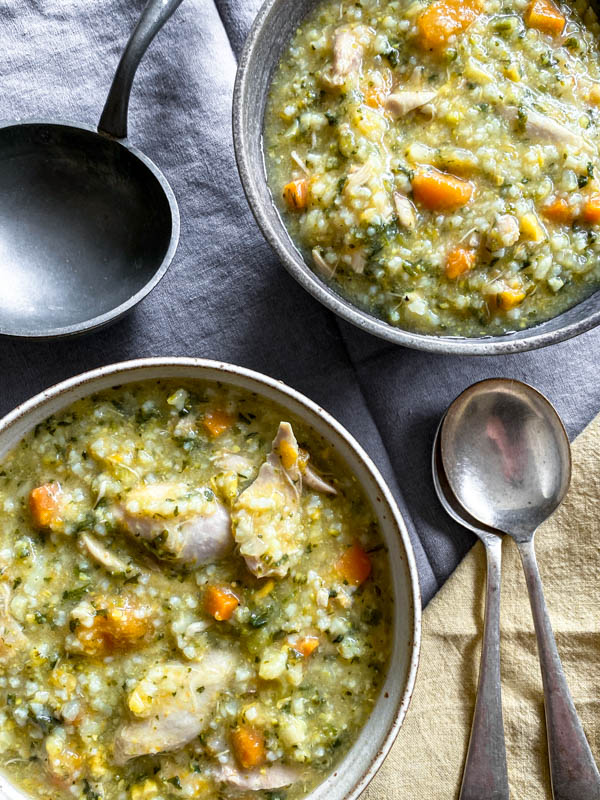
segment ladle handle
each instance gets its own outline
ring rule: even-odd
[[[118,139],[127,138],[127,121],[129,101],[132,85],[136,71],[143,56],[152,40],[182,2],[182,0],[150,0],[145,7],[140,19],[131,35],[120,60],[100,119],[98,130]]]
[[[509,800],[509,790],[501,698],[500,649],[501,540],[498,536],[493,541],[485,542],[487,565],[486,603],[483,638],[477,696],[459,800]]]
[[[527,584],[537,639],[544,693],[546,725],[553,796],[554,800],[600,800],[600,775],[570,694],[559,656],[544,597],[541,579],[535,555],[533,539],[518,544]]]

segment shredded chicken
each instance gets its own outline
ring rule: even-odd
[[[409,199],[404,195],[396,191],[393,196],[396,213],[398,221],[402,226],[408,229],[414,229],[417,221],[415,208]]]
[[[340,29],[335,35],[333,45],[333,76],[341,82],[351,74],[358,71],[362,60],[363,48],[358,39],[355,32],[347,29]]]
[[[142,485],[132,490],[115,513],[121,524],[131,536],[142,540],[157,557],[193,567],[219,560],[229,553],[233,546],[229,513],[209,489],[200,488],[194,489],[184,484],[168,483]]]
[[[222,651],[213,651],[206,654],[200,664],[185,664],[176,662],[155,666],[137,686],[130,695],[128,703],[130,711],[136,718],[121,725],[116,734],[114,748],[115,763],[122,765],[132,758],[144,755],[173,751],[182,747],[197,736],[209,721],[219,695],[227,687],[233,676],[236,663],[233,654]]]
[[[322,277],[326,279],[330,279],[334,276],[335,272],[335,268],[328,264],[320,253],[318,249],[314,248],[312,251],[312,255],[314,263]]]
[[[27,639],[23,633],[21,627],[10,612],[11,589],[9,585],[4,581],[0,583],[0,654],[5,661],[9,660],[12,657],[22,648],[27,644]]]
[[[591,142],[564,125],[545,115],[528,108],[521,110],[513,106],[500,106],[500,110],[504,117],[512,122],[518,122],[522,113],[526,133],[531,137],[568,145],[587,152],[596,152],[596,148]]]
[[[128,575],[136,571],[135,566],[126,562],[122,559],[112,553],[94,537],[87,533],[80,536],[80,543],[87,552],[98,564],[106,569],[109,573]]]
[[[518,220],[513,216],[509,214],[498,215],[491,230],[488,235],[488,243],[491,250],[495,250],[514,245],[518,240],[520,236],[520,229]]]
[[[299,449],[291,425],[287,422],[281,422],[270,453],[260,469],[257,478],[236,500],[232,509],[232,521],[235,539],[250,571],[258,577],[273,576],[282,577],[286,575],[290,567],[302,551],[299,526],[299,510],[302,487],[302,477],[299,462]]]
[[[218,774],[219,780],[239,789],[249,791],[267,791],[291,785],[301,777],[301,771],[297,768],[281,764],[274,764],[265,768],[248,771],[238,769],[230,765],[222,766]]]
[[[385,101],[385,109],[391,114],[394,119],[405,116],[411,111],[431,102],[436,96],[437,92],[433,91],[401,91],[390,94]]]
[[[247,478],[252,473],[253,467],[252,462],[247,458],[240,454],[228,452],[223,452],[213,462],[217,468],[228,472],[233,472]]]
[[[344,188],[345,191],[363,185],[376,176],[376,169],[370,159],[360,166],[354,165],[350,168]]]

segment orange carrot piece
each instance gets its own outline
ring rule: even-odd
[[[42,529],[49,527],[59,519],[60,511],[60,500],[62,492],[58,483],[54,482],[45,484],[33,489],[30,493],[29,498],[29,506],[31,515],[35,526]]]
[[[582,216],[584,222],[591,224],[596,224],[600,223],[600,193],[595,193],[588,197],[584,205]]]
[[[496,295],[496,303],[498,308],[504,311],[507,311],[517,306],[526,298],[526,293],[519,289],[508,289],[500,292]]]
[[[542,210],[544,216],[554,223],[568,225],[572,224],[575,218],[575,213],[564,198],[556,198],[551,203],[543,207]]]
[[[232,416],[221,410],[216,409],[207,412],[204,416],[203,421],[203,425],[209,434],[214,438],[219,436],[232,426],[234,419]]]
[[[531,0],[524,17],[528,27],[533,28],[553,36],[561,34],[564,28],[566,22],[566,18],[551,0]]]
[[[471,269],[474,265],[476,261],[476,251],[472,249],[458,246],[450,251],[447,256],[445,269],[447,277],[451,279],[457,278]]]
[[[379,108],[384,104],[386,96],[386,91],[380,87],[369,87],[366,91],[364,96],[366,105],[372,108]]]
[[[357,586],[365,582],[369,576],[372,568],[369,556],[356,540],[353,545],[343,553],[336,565],[337,570],[348,583]]]
[[[419,43],[424,49],[438,51],[447,47],[449,38],[464,31],[478,16],[482,12],[481,0],[434,0],[419,17],[417,21]]]
[[[75,634],[84,652],[90,656],[104,657],[114,652],[121,652],[133,648],[144,638],[151,628],[151,612],[149,608],[143,609],[127,597],[118,602],[110,598],[101,597],[93,599],[93,604],[96,609],[96,614],[90,627],[77,626]],[[145,612],[142,617],[140,610]]]
[[[262,732],[255,728],[247,725],[239,725],[231,734],[232,743],[236,759],[241,767],[245,769],[250,769],[262,765],[266,759],[266,749]]]
[[[431,167],[418,169],[415,173],[412,182],[412,186],[414,198],[429,210],[438,211],[454,209],[466,205],[472,197],[474,187],[472,183]]]
[[[293,645],[293,649],[305,658],[309,657],[319,646],[320,642],[318,637],[313,635],[309,635],[302,637]]]
[[[239,604],[239,599],[232,590],[226,587],[212,585],[207,588],[204,598],[205,610],[218,621],[224,621],[230,619]]]
[[[285,185],[283,192],[283,196],[290,211],[300,211],[306,208],[308,203],[308,183],[306,179],[302,178],[297,180],[292,181]]]

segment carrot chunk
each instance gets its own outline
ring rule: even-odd
[[[482,9],[480,0],[436,0],[418,17],[417,24],[419,41],[422,47],[429,50],[440,51],[446,47],[450,38],[462,32],[478,17]]]
[[[365,582],[369,576],[372,568],[369,556],[356,540],[353,545],[343,553],[336,565],[337,570],[348,583],[357,586]]]
[[[533,28],[553,36],[561,34],[564,28],[566,21],[565,17],[551,0],[532,0],[529,5],[525,14],[525,21],[528,27]]]
[[[450,251],[447,256],[445,269],[447,277],[451,279],[457,278],[471,269],[474,265],[476,261],[476,251],[472,249],[458,246]]]
[[[592,224],[596,224],[600,223],[600,193],[594,193],[585,202],[582,215],[583,220],[587,223]]]
[[[309,635],[300,638],[293,646],[294,650],[299,653],[305,658],[309,657],[319,646],[319,638],[313,635]]]
[[[251,769],[259,766],[263,764],[266,758],[266,749],[262,732],[255,728],[247,725],[241,725],[234,729],[231,735],[232,743],[236,759],[241,767],[245,769]]]
[[[379,108],[384,104],[386,97],[386,90],[380,87],[370,87],[364,94],[366,106],[367,105],[372,108]]]
[[[147,607],[140,607],[132,599],[126,598],[118,599],[100,597],[93,599],[93,604],[96,609],[96,614],[90,627],[79,625],[75,628],[75,634],[83,651],[90,656],[103,657],[112,653],[128,650],[134,647],[144,638],[151,628],[151,609]]]
[[[474,187],[472,183],[445,172],[440,171],[434,168],[421,168],[415,172],[412,182],[413,195],[417,201],[430,210],[436,211],[449,210],[466,205],[472,197]]]
[[[202,422],[204,427],[210,435],[214,438],[219,436],[232,426],[234,419],[232,416],[221,410],[216,409],[216,410],[209,411],[205,414]]]
[[[557,224],[569,225],[573,223],[575,217],[575,213],[564,198],[557,198],[549,204],[543,207],[542,211],[545,217]]]
[[[306,208],[308,203],[308,183],[306,179],[302,178],[297,180],[292,181],[285,185],[283,192],[283,196],[290,211],[300,211]]]
[[[526,295],[522,290],[507,289],[500,292],[496,295],[496,303],[498,308],[504,311],[507,311],[517,306],[525,299]]]
[[[232,590],[226,587],[212,585],[207,588],[204,598],[205,610],[218,621],[224,621],[230,619],[239,604],[239,600]]]
[[[54,482],[45,484],[33,489],[30,493],[29,498],[29,506],[31,515],[35,526],[39,528],[47,528],[59,521],[60,517],[61,497],[62,493],[58,483]]]

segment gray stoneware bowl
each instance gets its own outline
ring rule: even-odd
[[[503,335],[474,338],[430,335],[411,332],[392,326],[352,304],[311,270],[290,238],[275,206],[267,184],[263,153],[263,117],[272,74],[299,24],[321,0],[266,0],[259,12],[246,42],[239,64],[234,92],[233,111],[233,130],[236,159],[246,197],[262,232],[292,276],[309,292],[329,309],[361,329],[393,343],[431,352],[470,355],[490,355],[512,353],[535,349],[568,339],[600,324],[600,291],[562,314],[544,323],[522,331]]]
[[[402,724],[413,692],[419,656],[421,623],[421,602],[418,577],[413,551],[405,525],[390,492],[374,464],[353,437],[332,417],[309,399],[278,381],[247,369],[207,360],[182,358],[151,358],[126,362],[100,368],[69,379],[39,394],[15,409],[0,421],[0,460],[34,427],[51,415],[61,411],[77,400],[109,387],[145,380],[170,379],[213,381],[252,392],[284,407],[310,426],[332,446],[354,474],[371,502],[389,553],[394,601],[392,653],[384,685],[372,712],[353,747],[331,775],[309,795],[310,800],[355,800],[371,780],[391,747]],[[5,800],[28,800],[25,796],[0,775],[0,799]]]

